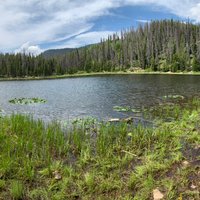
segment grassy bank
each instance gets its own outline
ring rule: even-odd
[[[81,72],[73,74],[56,75],[48,76],[30,77],[8,77],[0,78],[0,81],[5,81],[30,80],[42,80],[59,79],[71,78],[80,77],[96,76],[111,75],[126,75],[137,74],[141,75],[146,74],[152,74],[172,75],[200,75],[200,72],[157,72],[141,70],[137,70],[139,71],[131,72],[133,71],[129,71],[123,72],[125,71],[111,72],[90,72],[92,73]]]
[[[49,200],[84,199],[106,199],[147,200],[152,199],[156,189],[165,197],[162,199],[196,200],[200,198],[200,173],[199,169],[200,159],[200,118],[199,114],[200,108],[200,101],[196,99],[192,99],[187,105],[160,106],[155,114],[155,110],[150,111],[160,119],[154,128],[144,128],[140,126],[135,126],[125,123],[121,123],[114,125],[108,123],[98,124],[91,120],[87,121],[79,121],[74,124],[72,129],[62,130],[59,124],[53,123],[47,126],[41,121],[36,121],[29,117],[17,115],[0,118],[0,199],[4,200],[15,199]],[[159,116],[163,113],[169,117],[174,119],[170,122],[164,122]]]

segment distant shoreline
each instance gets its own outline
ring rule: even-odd
[[[142,71],[130,72],[132,71],[124,72],[120,71],[118,72],[100,72],[82,73],[69,74],[61,75],[44,76],[36,77],[10,77],[0,78],[0,81],[13,81],[38,80],[43,80],[60,79],[70,78],[87,77],[93,76],[110,75],[200,75],[200,72],[152,72]]]

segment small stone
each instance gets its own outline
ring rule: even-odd
[[[119,122],[121,120],[118,118],[113,118],[108,120],[110,122]]]
[[[192,189],[196,189],[197,187],[197,185],[196,187],[193,183],[190,187]]]
[[[61,180],[62,178],[61,174],[57,171],[55,171],[54,173],[53,171],[54,178],[57,180]]]
[[[153,190],[153,199],[155,200],[159,200],[163,199],[164,196],[158,189],[154,189],[156,190]]]
[[[200,149],[200,145],[196,145],[195,147],[195,151],[196,150]]]
[[[182,165],[185,167],[189,166],[189,162],[187,161],[183,161]]]

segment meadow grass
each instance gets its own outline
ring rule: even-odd
[[[141,125],[131,125],[124,122],[116,124],[108,123],[98,123],[94,120],[78,121],[73,124],[69,129],[63,129],[60,124],[53,123],[46,125],[42,120],[35,120],[28,116],[16,115],[4,117],[0,118],[0,199],[4,200],[17,199],[45,200],[88,199],[106,199],[144,200],[153,199],[153,190],[157,188],[164,195],[164,199],[182,200],[183,199],[192,199],[196,200],[200,198],[200,171],[199,167],[200,161],[200,118],[199,114],[200,108],[200,100],[195,98],[183,105],[179,104],[154,108],[149,111],[155,119],[159,119],[155,126],[151,127],[144,127]],[[174,119],[165,121],[166,118]]]

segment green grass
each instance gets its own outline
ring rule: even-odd
[[[72,128],[63,130],[59,124],[53,123],[46,125],[40,120],[37,121],[27,116],[15,115],[0,118],[0,199],[4,200],[15,199],[47,200],[86,199],[120,199],[148,200],[153,198],[153,190],[157,188],[164,194],[164,199],[199,199],[200,177],[199,173],[200,153],[200,118],[199,114],[200,108],[200,100],[196,98],[182,105],[176,104],[154,108],[149,112],[155,119],[159,119],[155,127],[150,127],[134,126],[123,122],[118,124],[113,125],[109,123],[98,123],[94,120],[90,119],[85,121],[78,120],[74,123]],[[170,117],[174,119],[169,122],[165,121],[166,117]],[[190,163],[185,166],[184,161]]]

